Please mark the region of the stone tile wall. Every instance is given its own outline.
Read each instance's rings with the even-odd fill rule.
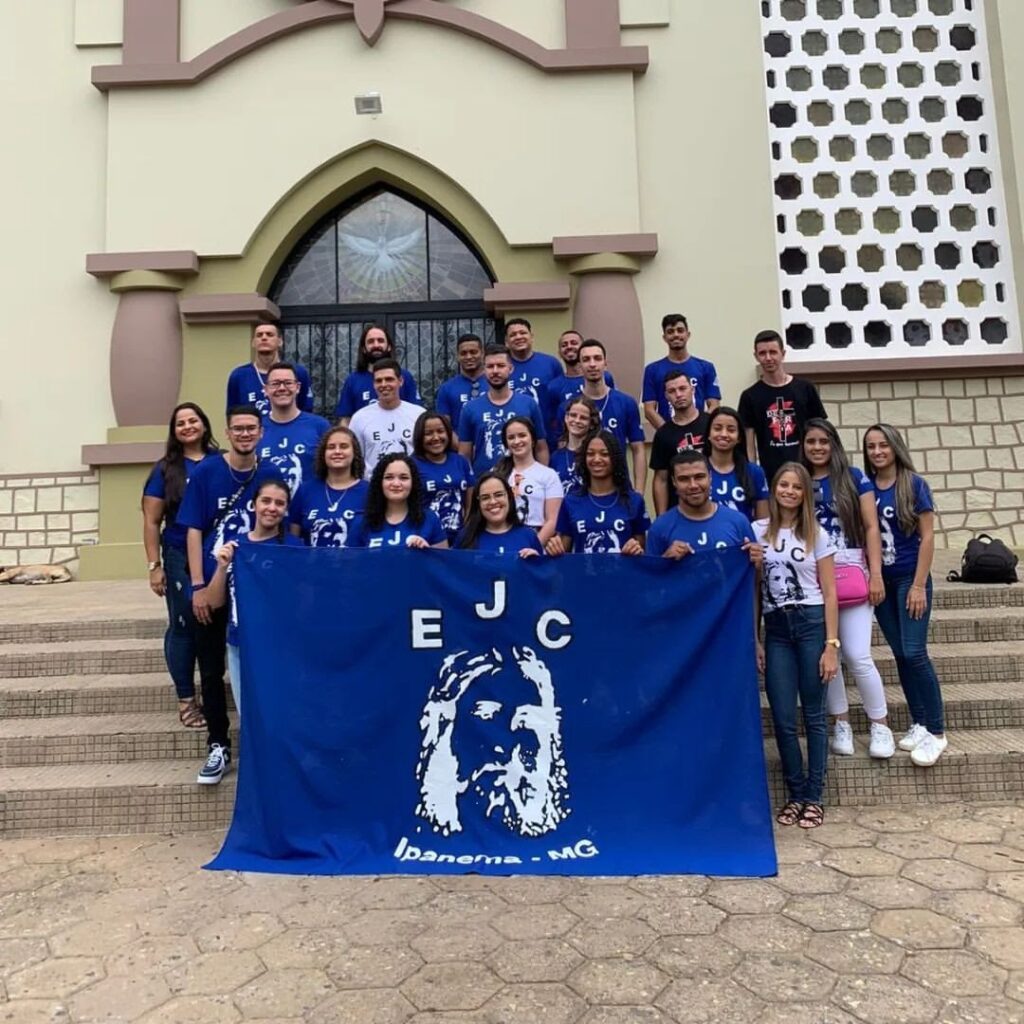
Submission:
[[[917,468],[933,488],[937,509],[937,546],[959,549],[976,533],[986,532],[1024,549],[1024,376],[964,379],[825,384],[819,388],[829,416],[839,429],[854,465],[863,466],[862,441],[865,428],[878,421],[889,422],[906,435]]]
[[[65,474],[30,476],[0,476],[0,567],[35,564],[72,564],[77,562],[79,545],[97,543],[99,526],[99,484],[93,472],[70,472]]]

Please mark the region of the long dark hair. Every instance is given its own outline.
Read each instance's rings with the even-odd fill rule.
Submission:
[[[405,453],[393,452],[383,456],[374,469],[370,482],[364,514],[364,521],[370,530],[379,530],[384,527],[387,502],[383,492],[383,479],[386,469],[392,464],[399,461],[408,466],[411,476],[411,491],[407,501],[409,519],[414,526],[419,527],[424,523],[426,510],[420,474],[414,460]]]
[[[586,455],[590,445],[597,439],[605,444],[611,460],[612,482],[617,493],[619,502],[628,508],[632,488],[622,447],[614,434],[606,430],[602,430],[586,440],[577,457],[577,463],[581,480],[580,492],[586,494],[590,491],[592,482],[589,469],[586,463]]]
[[[863,548],[865,543],[865,531],[860,509],[860,499],[852,479],[849,462],[837,430],[827,419],[817,417],[809,419],[804,425],[801,447],[801,462],[812,476],[816,468],[807,458],[804,446],[808,432],[814,428],[823,432],[828,439],[830,447],[830,458],[826,468],[835,510],[842,526],[844,535],[850,547]]]
[[[462,549],[476,548],[481,534],[487,529],[480,507],[479,494],[481,486],[491,480],[498,480],[505,490],[508,506],[505,522],[511,529],[522,525],[517,512],[514,493],[506,478],[494,470],[483,473],[477,478],[472,495],[468,515],[460,536],[458,547]]]
[[[426,411],[418,417],[414,426],[412,439],[414,456],[429,461],[424,446],[424,439],[427,423],[431,420],[435,419],[441,422],[445,430],[447,438],[446,451],[455,451],[454,434],[451,422],[446,415],[436,411]]]
[[[360,338],[357,353],[356,371],[366,372],[372,368],[365,346],[368,335],[371,330],[379,330],[384,334],[388,347],[387,356],[393,357],[395,352],[394,344],[389,332],[383,324],[371,323],[365,326]]]
[[[916,471],[908,447],[901,434],[894,426],[884,423],[876,423],[866,429],[863,436],[863,451],[865,471],[873,482],[878,474],[868,457],[867,440],[868,434],[874,431],[881,433],[893,452],[895,463],[895,504],[898,522],[905,535],[909,536],[916,532],[920,516],[916,511],[913,482]]]
[[[756,503],[756,496],[749,468],[749,462],[746,450],[746,441],[743,421],[737,410],[731,407],[719,406],[709,415],[705,437],[702,448],[703,453],[709,464],[709,473],[712,467],[711,460],[713,449],[710,437],[712,426],[716,419],[722,416],[728,416],[734,419],[738,428],[738,438],[732,452],[734,470],[738,484],[742,487],[747,500],[754,504]]]
[[[512,472],[514,460],[508,449],[506,438],[508,429],[512,426],[518,424],[526,427],[531,437],[531,451],[534,458],[536,457],[536,449],[538,441],[537,431],[533,422],[528,416],[514,416],[504,423],[502,430],[502,441],[506,454],[494,465],[494,471],[506,477]]]
[[[203,432],[200,443],[204,455],[221,450],[213,437],[209,418],[200,406],[192,402],[183,402],[175,407],[170,417],[168,436],[164,457],[159,462],[163,472],[165,488],[165,505],[177,508],[181,501],[184,493],[187,478],[186,473],[184,447],[176,437],[175,424],[178,414],[185,409],[195,412],[203,424]]]
[[[365,471],[365,462],[360,443],[354,432],[346,426],[333,426],[320,439],[314,457],[314,473],[318,479],[326,481],[328,474],[328,470],[326,462],[326,448],[330,438],[337,434],[344,434],[349,438],[353,449],[353,459],[350,470],[354,479],[361,480]]]
[[[581,445],[580,450],[584,449],[590,438],[597,434],[601,427],[601,417],[596,405],[592,399],[581,392],[570,399],[564,404],[566,414],[573,405],[582,404],[587,408],[590,415],[590,426]],[[561,428],[561,433],[557,444],[557,448],[567,448],[569,443],[568,427],[564,423],[564,413]]]

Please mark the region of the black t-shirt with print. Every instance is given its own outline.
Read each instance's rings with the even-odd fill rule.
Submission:
[[[808,381],[794,377],[786,384],[777,387],[760,381],[743,391],[738,408],[744,427],[754,430],[757,443],[758,460],[770,485],[775,473],[782,464],[788,461],[800,461],[801,446],[804,426],[808,419],[817,417],[826,418],[826,412],[816,388]]]
[[[701,413],[691,422],[682,427],[669,420],[658,428],[652,440],[650,467],[652,471],[668,470],[671,460],[675,455],[687,450],[701,451],[707,434],[708,414]]]

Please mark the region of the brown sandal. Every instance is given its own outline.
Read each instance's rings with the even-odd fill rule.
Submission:
[[[798,823],[800,828],[809,830],[819,827],[824,823],[824,812],[822,804],[808,803],[804,805]]]
[[[781,825],[786,826],[791,826],[797,823],[800,819],[803,809],[802,804],[796,801],[789,801],[780,811],[776,817],[776,822]]]
[[[179,703],[179,721],[184,728],[197,729],[206,728],[207,723],[204,715],[195,698],[193,697],[184,702]]]

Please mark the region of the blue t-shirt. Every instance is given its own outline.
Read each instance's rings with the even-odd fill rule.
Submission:
[[[492,469],[497,461],[507,454],[502,439],[502,433],[505,422],[517,416],[527,417],[532,421],[539,440],[546,438],[540,410],[536,402],[528,394],[512,393],[510,400],[503,405],[495,405],[487,394],[466,404],[462,411],[457,432],[461,442],[471,443],[473,447],[473,471],[476,476]]]
[[[373,374],[369,371],[352,371],[346,378],[340,391],[334,414],[336,418],[350,418],[355,412],[377,400],[377,396],[373,386]],[[416,381],[408,370],[403,369],[401,374],[400,399],[418,405],[422,404]]]
[[[568,377],[564,373],[547,384],[541,404],[542,411],[548,424],[548,436],[553,448],[560,438],[565,424],[559,417],[560,409],[564,417],[564,409],[567,403],[581,392],[586,379],[581,375]],[[605,382],[611,388],[615,387],[614,378],[610,372],[605,371],[604,376]]]
[[[444,463],[439,464],[426,459],[414,458],[420,473],[423,488],[429,507],[438,517],[450,543],[454,540],[463,524],[463,506],[466,491],[474,485],[474,473],[467,460],[460,454],[448,451]]]
[[[711,466],[711,499],[718,504],[742,513],[751,523],[756,517],[756,502],[769,499],[769,490],[764,472],[757,464],[748,463],[747,468],[750,481],[754,494],[748,497],[743,487],[740,483],[735,469],[727,473],[722,473]]]
[[[405,546],[408,539],[413,536],[421,537],[431,546],[445,542],[447,538],[439,519],[432,511],[426,509],[423,523],[418,527],[414,526],[407,517],[397,524],[385,523],[379,530],[370,530],[364,517],[357,540],[350,545],[373,549],[377,548]]]
[[[520,550],[527,548],[543,554],[543,550],[536,533],[533,529],[523,526],[516,526],[504,533],[492,533],[485,530],[480,533],[473,549],[502,555],[517,556]]]
[[[270,413],[270,403],[264,392],[266,375],[259,372],[252,362],[235,368],[229,376],[227,386],[227,409],[241,405],[254,405],[265,418]],[[314,394],[309,373],[305,366],[295,364],[296,377],[300,385],[297,400],[300,410],[312,413],[314,405]]]
[[[288,485],[293,498],[296,494],[304,479],[313,477],[314,458],[320,439],[330,426],[326,419],[309,413],[300,413],[296,418],[286,423],[278,423],[268,417],[263,419],[263,435],[256,450],[258,459],[273,467]]]
[[[632,537],[645,534],[651,525],[642,496],[634,491],[630,492],[627,505],[623,505],[617,494],[595,498],[589,494],[578,491],[566,495],[559,511],[556,533],[572,538],[572,551],[576,553],[595,553],[620,552],[624,544]]]
[[[521,361],[512,356],[512,374],[509,381],[510,388],[515,392],[528,394],[540,406],[544,399],[547,384],[563,373],[562,363],[556,358],[546,353],[534,351],[527,359]],[[546,438],[546,431],[539,436]]]
[[[158,462],[154,465],[144,487],[143,496],[165,500],[162,540],[166,546],[180,550],[185,550],[186,544],[187,529],[177,523],[176,519],[181,503],[172,505],[166,502],[166,486],[162,463]],[[200,460],[184,459],[186,487],[195,470],[205,458],[222,455],[218,452],[209,452]]]
[[[229,604],[229,614],[226,638],[227,644],[238,647],[238,617],[235,587],[234,564],[234,559],[229,564],[226,571],[226,576]],[[277,538],[270,538],[260,541],[253,541],[244,535],[238,538],[239,550],[243,545],[272,544],[278,543]],[[304,546],[302,541],[286,530],[279,542],[286,546]]]
[[[565,448],[558,448],[551,452],[549,465],[558,475],[563,485],[564,490],[567,495],[572,489],[582,486],[582,480],[578,470],[578,452]]]
[[[290,506],[289,519],[300,527],[306,543],[313,547],[346,547],[359,532],[370,486],[364,479],[345,489],[335,491],[324,482],[312,476],[303,483]]]
[[[667,421],[672,419],[672,409],[665,395],[665,378],[672,370],[682,370],[690,378],[694,391],[694,405],[698,412],[704,412],[706,399],[722,399],[716,369],[711,362],[695,356],[690,356],[682,362],[674,362],[667,357],[647,365],[644,371],[642,398],[643,403],[658,401],[657,411]]]
[[[468,401],[481,397],[488,391],[488,381],[482,373],[475,381],[460,373],[444,382],[437,390],[434,405],[436,411],[448,417],[453,428],[457,431],[462,409]]]
[[[601,418],[602,427],[612,433],[619,442],[624,452],[628,450],[628,444],[644,441],[645,437],[641,423],[638,404],[632,396],[612,388],[603,399],[594,401]],[[559,407],[557,418],[560,421],[564,419],[566,403]]]
[[[251,471],[242,473],[232,470],[223,456],[206,458],[192,473],[177,515],[177,522],[183,529],[196,528],[203,533],[204,579],[208,583],[217,567],[212,553],[226,542],[252,530],[254,522],[254,497],[259,486],[265,479],[280,478],[280,472],[268,463],[261,462]]]
[[[676,507],[657,517],[648,532],[646,550],[648,555],[661,556],[677,540],[688,543],[695,552],[742,545],[745,540],[754,540],[754,535],[750,521],[741,513],[718,504],[713,515],[708,519],[697,521],[687,518]]]
[[[917,529],[908,537],[902,530],[896,512],[895,483],[884,490],[873,484],[881,534],[882,560],[882,577],[897,578],[913,575],[916,569],[921,540]],[[934,504],[929,485],[919,476],[913,473],[912,480],[915,513],[934,512]]]
[[[813,480],[815,511],[816,518],[834,548],[839,551],[855,546],[846,540],[842,524],[836,510],[829,476]],[[851,466],[850,474],[858,496],[874,493],[872,484],[860,469]]]

